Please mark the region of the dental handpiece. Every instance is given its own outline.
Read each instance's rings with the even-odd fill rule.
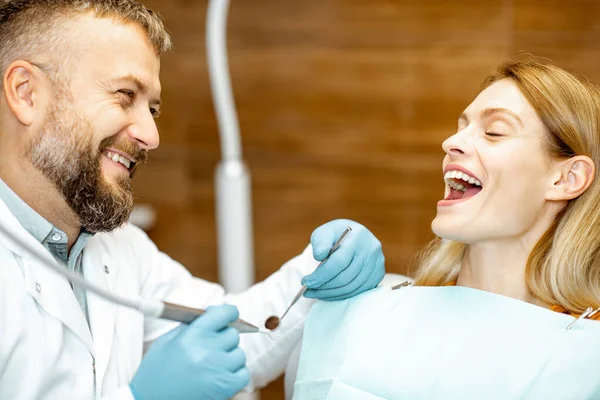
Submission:
[[[162,312],[159,316],[161,318],[188,324],[198,317],[204,314],[206,310],[183,306],[166,302],[163,302],[164,308]],[[228,325],[235,329],[240,333],[268,333],[268,331],[262,329],[248,322],[241,319],[236,320]]]
[[[36,260],[71,281],[83,287],[93,293],[111,302],[140,311],[146,316],[165,319],[186,324],[190,323],[196,318],[205,313],[204,309],[193,308],[162,301],[137,299],[122,296],[92,284],[85,280],[84,277],[67,269],[59,266],[49,253],[42,254],[28,243],[10,234],[6,227],[0,225],[0,231],[2,234],[0,241],[12,243],[13,246],[24,250]],[[242,333],[267,333],[269,332],[241,319],[237,319],[228,325]]]

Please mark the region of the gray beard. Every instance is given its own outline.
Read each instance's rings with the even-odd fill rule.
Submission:
[[[127,222],[133,208],[134,199],[131,184],[132,173],[129,177],[121,178],[113,185],[104,180],[101,173],[101,163],[102,151],[116,142],[116,137],[110,137],[103,140],[98,150],[94,150],[92,143],[93,131],[91,125],[72,110],[72,106],[64,99],[58,99],[48,115],[39,135],[30,143],[25,153],[36,168],[55,185],[67,203],[79,218],[82,228],[92,233],[112,231]],[[146,150],[134,149],[140,164],[146,160]],[[128,146],[135,146],[129,142]]]

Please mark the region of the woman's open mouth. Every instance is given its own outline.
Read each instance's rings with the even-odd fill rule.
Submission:
[[[451,190],[444,200],[445,201],[460,200],[464,200],[472,197],[479,193],[482,189],[482,184],[478,179],[464,172],[456,170],[450,170],[444,174],[444,180]]]

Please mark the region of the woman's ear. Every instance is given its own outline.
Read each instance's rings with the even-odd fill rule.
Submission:
[[[22,124],[28,126],[33,123],[40,106],[38,93],[41,88],[41,82],[43,78],[43,73],[30,63],[21,59],[10,64],[6,70],[3,81],[3,88],[5,97],[9,108],[17,120]]]
[[[556,167],[558,176],[553,185],[548,191],[546,198],[548,200],[570,200],[578,197],[588,189],[595,177],[595,166],[593,161],[587,156],[575,156],[560,162]]]

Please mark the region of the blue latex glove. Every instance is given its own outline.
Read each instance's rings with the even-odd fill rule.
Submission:
[[[208,307],[205,314],[199,317],[189,325],[182,325],[162,336],[152,345],[142,360],[137,372],[130,384],[130,388],[136,400],[189,400],[193,399],[212,400],[228,400],[249,383],[249,372],[245,366],[246,356],[238,346],[240,339],[238,331],[226,326],[239,317],[239,311],[232,305]]]
[[[349,298],[375,287],[380,283],[385,274],[385,262],[380,241],[365,227],[353,221],[340,219],[329,222],[316,229],[311,235],[311,243],[313,250],[313,256],[316,260],[321,261],[326,258],[332,246],[349,225],[352,229],[340,246],[323,265],[311,274],[304,277],[301,282],[309,288],[305,293],[305,297],[331,301]]]

